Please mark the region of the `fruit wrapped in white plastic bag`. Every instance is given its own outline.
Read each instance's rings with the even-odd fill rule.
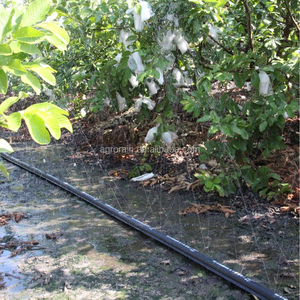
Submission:
[[[157,40],[162,52],[166,52],[168,51],[175,50],[175,45],[173,43],[174,37],[175,39],[175,34],[168,30],[164,35],[163,33],[162,40]]]
[[[159,72],[160,77],[157,79],[157,78],[155,79],[159,82],[158,83],[162,85],[164,83],[164,79],[163,72],[160,68],[156,67],[155,69]]]
[[[137,80],[137,76],[136,76],[132,74],[131,75],[131,76],[129,80],[129,81],[131,84],[133,88],[137,87],[139,83]]]
[[[149,110],[153,110],[155,108],[156,104],[157,103],[149,98],[145,97],[142,97],[138,99],[135,103],[135,109],[140,109],[140,108],[144,102],[144,104],[146,104]]]
[[[141,8],[139,12],[138,13],[135,6],[130,8],[126,11],[127,14],[132,13],[133,13],[134,17],[135,30],[139,32],[143,30],[144,26],[144,22],[146,21],[154,15],[154,14],[152,11],[150,4],[146,1],[139,1],[139,4]]]
[[[144,22],[151,18],[154,14],[152,11],[150,4],[146,1],[140,1],[139,3],[141,6],[141,21]]]
[[[157,136],[158,125],[154,127],[149,130],[146,136],[144,141],[147,143],[148,143],[152,142],[155,138],[156,134]]]
[[[154,81],[153,79],[150,81],[146,80],[146,84],[148,87],[149,91],[149,95],[152,96],[152,95],[156,94],[159,89],[159,85],[158,87],[157,85]]]
[[[178,138],[177,134],[173,132],[167,131],[169,132],[166,132],[162,133],[162,137],[161,138],[163,142],[169,146],[170,145]]]
[[[273,92],[270,79],[268,75],[263,71],[259,71],[260,84],[259,85],[259,94],[263,96],[268,96],[273,94]]]
[[[122,29],[120,32],[119,41],[124,44],[126,50],[130,50],[131,52],[132,48],[131,46],[133,42],[134,41],[127,41],[127,39],[131,34],[131,32],[127,31],[126,31]]]
[[[189,46],[187,42],[184,38],[181,31],[177,30],[175,34],[175,36],[174,41],[177,47],[181,52],[183,55],[189,48]]]
[[[178,68],[174,68],[172,74],[174,78],[176,81],[177,82],[173,84],[176,86],[179,86],[184,85],[184,78],[182,73]]]
[[[142,60],[138,52],[135,52],[131,54],[128,60],[128,65],[131,70],[136,72],[137,74],[143,72],[145,69],[144,64],[143,66]]]
[[[123,110],[127,109],[126,99],[123,97],[118,93],[117,94],[117,99],[119,111],[125,111]]]
[[[114,59],[114,60],[118,61],[117,62],[116,66],[119,64],[122,58],[122,53],[119,53],[119,55],[118,53]]]

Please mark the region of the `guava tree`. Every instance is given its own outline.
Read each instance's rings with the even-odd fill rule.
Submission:
[[[69,41],[69,37],[67,33],[56,19],[58,15],[55,11],[51,0],[34,0],[28,5],[20,6],[12,1],[5,2],[0,7],[0,93],[5,97],[8,91],[9,83],[16,82],[14,78],[17,77],[22,82],[27,85],[38,95],[40,94],[42,89],[40,81],[42,80],[53,86],[57,83],[54,75],[55,70],[43,61],[43,50],[46,44],[50,44],[62,51],[66,50],[66,47]],[[7,110],[15,103],[28,95],[23,91],[17,96],[9,97],[3,100],[0,105],[0,126],[16,132],[20,128],[22,120],[24,120],[31,136],[35,142],[43,145],[50,143],[50,134],[57,140],[61,135],[61,129],[64,128],[72,132],[72,127],[70,122],[67,117],[68,112],[51,103],[41,103],[32,105],[24,110],[11,113]],[[0,153],[14,151],[7,141],[2,138],[0,140]],[[1,161],[0,164],[0,170],[8,177],[8,173]]]
[[[201,150],[200,160],[204,162],[208,159],[215,158],[220,165],[222,171],[217,175],[204,170],[195,175],[202,180],[207,191],[215,190],[223,195],[235,191],[241,180],[251,186],[253,190],[268,193],[284,191],[284,187],[280,182],[280,177],[265,166],[255,167],[252,160],[261,153],[266,159],[272,152],[285,147],[282,137],[285,119],[293,116],[298,107],[299,85],[299,23],[297,17],[299,13],[299,7],[296,0],[274,0],[270,1],[244,0],[235,2],[223,0],[159,1],[154,0],[148,1],[85,1],[84,2],[56,0],[72,38],[70,48],[62,55],[58,53],[50,58],[56,60],[57,69],[66,71],[59,81],[63,89],[67,91],[73,90],[77,97],[77,106],[83,106],[91,112],[96,112],[106,104],[122,111],[134,105],[140,111],[140,115],[156,122],[156,126],[152,128],[152,137],[145,140],[159,143],[164,132],[174,133],[177,129],[174,120],[179,105],[194,118],[196,122],[209,124],[209,138],[200,146]],[[248,89],[250,93],[244,103],[237,103],[227,92],[217,99],[210,94],[212,83],[217,83],[221,86],[233,81],[237,89],[243,90]],[[90,98],[84,97],[91,94]]]

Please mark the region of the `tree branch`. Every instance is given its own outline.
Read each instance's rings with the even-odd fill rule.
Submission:
[[[248,40],[248,44],[249,48],[253,51],[254,50],[253,45],[252,28],[251,13],[251,9],[247,0],[243,0],[244,5],[247,15],[247,26]]]
[[[228,53],[232,55],[234,55],[234,54],[231,50],[227,48],[215,39],[210,35],[208,35],[208,37],[221,47]]]
[[[288,14],[292,21],[295,27],[298,32],[299,35],[300,32],[300,27],[298,23],[293,16],[289,8],[289,5],[287,0],[284,1],[287,9]]]

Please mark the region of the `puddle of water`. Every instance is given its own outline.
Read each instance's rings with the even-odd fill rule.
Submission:
[[[10,257],[11,252],[7,250],[2,250],[0,256],[0,266],[1,266],[0,270],[4,279],[2,283],[5,283],[5,288],[11,292],[11,293],[15,293],[24,289],[23,281],[24,283],[24,276],[18,271],[20,271],[18,265],[20,262],[20,258],[17,257],[11,258]]]

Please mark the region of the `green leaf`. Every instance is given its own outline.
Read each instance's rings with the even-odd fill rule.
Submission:
[[[23,42],[29,44],[35,44],[40,42],[44,40],[45,35],[42,32],[31,27],[22,27],[13,34],[13,38],[21,42]]]
[[[240,128],[235,124],[231,124],[231,127],[234,132],[238,134],[244,139],[248,139],[249,137],[249,136],[245,129],[241,128]]]
[[[248,77],[248,72],[241,73],[237,72],[235,72],[234,75],[234,81],[236,85],[238,88],[242,88],[244,84]]]
[[[28,72],[26,75],[21,76],[21,81],[31,86],[38,96],[40,94],[41,90],[41,86],[40,82],[38,78],[32,74]]]
[[[12,50],[9,45],[4,44],[0,44],[0,55],[3,55],[8,56],[12,54]]]
[[[13,16],[14,10],[12,9],[6,9],[2,6],[0,6],[0,42],[2,42],[6,36],[8,32],[12,29],[11,20]]]
[[[17,76],[19,76],[23,75],[27,73],[27,71],[21,63],[22,62],[18,59],[11,59],[4,68],[8,71]]]
[[[220,130],[219,126],[211,125],[213,126],[210,126],[209,130],[209,134],[214,134]]]
[[[0,162],[0,171],[5,175],[8,180],[9,180],[9,174],[7,170],[3,164],[4,163]]]
[[[49,131],[52,136],[57,140],[61,137],[61,134],[59,122],[56,119],[52,114],[48,112],[39,111],[35,114],[38,115],[44,122],[46,127]]]
[[[244,139],[238,138],[234,140],[233,140],[232,144],[234,148],[235,148],[244,152],[247,150],[247,141]]]
[[[51,6],[52,2],[51,0],[36,0],[32,2],[31,2],[29,6],[27,8],[24,14],[21,22],[20,27],[30,26],[40,22],[45,19],[45,17]]]
[[[61,128],[65,128],[71,132],[73,132],[72,126],[69,120],[66,116],[68,115],[68,112],[51,103],[36,103],[38,104],[34,104],[27,108],[24,112],[24,114],[28,115],[33,114],[46,113],[52,116],[58,123],[60,127]],[[50,123],[49,126],[51,125]]]
[[[6,121],[7,121],[8,129],[13,130],[11,131],[16,131],[20,128],[21,124],[21,116],[20,112],[15,112],[11,114],[10,115],[5,117]]]
[[[211,88],[211,82],[206,78],[199,84],[202,85],[204,89],[206,92],[210,92]]]
[[[212,120],[212,119],[211,115],[204,115],[204,116],[198,119],[197,121],[198,123],[201,122],[207,122]]]
[[[214,186],[213,182],[206,180],[205,182],[205,186],[208,190],[212,190]]]
[[[224,7],[227,2],[227,0],[218,0],[216,6],[217,7]]]
[[[259,126],[259,128],[260,132],[261,132],[265,131],[266,127],[267,129],[268,123],[267,121],[263,121]]]
[[[45,81],[51,85],[54,86],[56,85],[56,79],[54,75],[52,74],[53,72],[52,70],[48,68],[48,66],[43,67],[38,65],[34,65],[36,66],[30,66],[30,70],[31,70],[37,74]],[[26,67],[28,66],[26,65],[25,65]]]
[[[268,178],[271,178],[275,179],[280,180],[280,175],[279,175],[276,173],[269,173],[267,174]]]
[[[2,94],[6,94],[8,86],[7,77],[6,73],[1,69],[0,70],[0,93]]]
[[[24,52],[29,54],[33,54],[42,55],[41,52],[38,47],[32,44],[28,44],[17,41],[12,41],[10,44],[10,46],[13,52],[16,53]]]
[[[223,73],[218,73],[215,77],[215,79],[221,81],[221,82],[225,81],[229,81],[232,80],[232,74],[227,72],[221,72]]]
[[[19,97],[10,97],[6,99],[0,104],[0,114],[3,114],[8,108],[19,100]]]
[[[60,128],[64,128],[68,130],[68,131],[72,133],[73,131],[72,125],[68,118],[65,116],[61,114],[52,114],[55,115],[55,118],[59,124]]]
[[[251,83],[255,89],[258,89],[259,87],[260,81],[258,73],[255,71],[254,70],[251,74]]]
[[[0,153],[10,153],[14,151],[10,144],[5,140],[1,138],[0,141]]]
[[[43,23],[37,24],[36,26],[47,30],[49,31],[60,40],[62,44],[66,46],[70,41],[69,35],[68,34],[65,29],[57,25],[60,23],[56,22],[45,22]]]
[[[43,145],[49,144],[50,142],[50,135],[48,131],[45,127],[45,123],[44,122],[38,115],[34,114],[28,114],[30,115],[23,114],[23,119],[24,119],[27,126],[30,134],[33,140],[37,143]]]
[[[6,56],[0,55],[0,66],[6,66],[11,60],[11,56]]]
[[[30,106],[24,111],[25,113],[29,112],[34,113],[32,112],[43,111],[51,111],[51,113],[59,114],[68,115],[68,112],[55,105],[54,104],[45,102],[46,103],[40,103],[34,104]]]
[[[45,35],[45,39],[51,44],[55,46],[55,47],[61,51],[63,51],[67,50],[67,45],[60,40],[59,38],[54,35],[50,33]]]

